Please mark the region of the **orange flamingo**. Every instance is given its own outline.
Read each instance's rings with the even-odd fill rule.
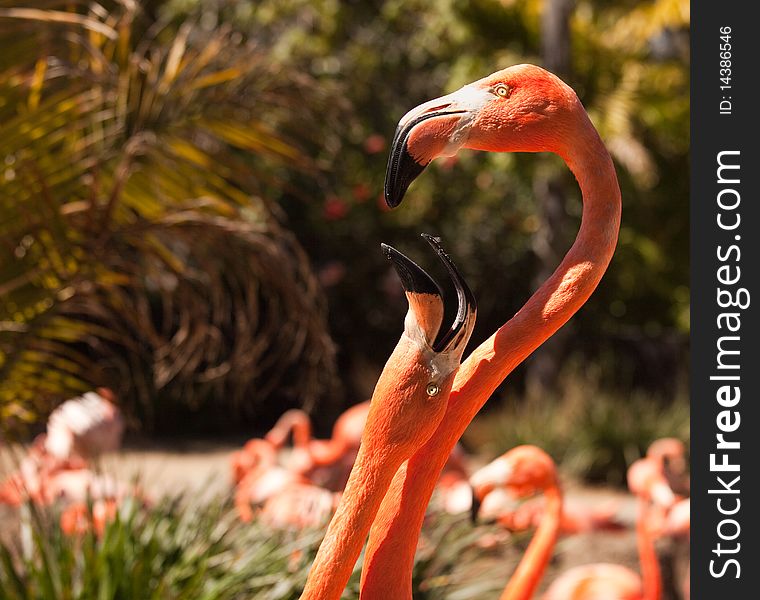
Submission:
[[[409,304],[402,336],[382,371],[374,392],[358,455],[341,499],[311,568],[302,596],[302,600],[338,600],[344,590],[384,495],[399,466],[432,435],[444,414],[454,377],[473,328],[476,310],[474,298],[456,269],[435,238],[426,237],[448,270],[457,290],[458,310],[452,326],[439,336],[444,310],[440,288],[422,269],[402,254],[388,246],[383,246],[384,253],[393,263],[403,284]]]
[[[68,399],[53,411],[48,420],[45,433],[36,437],[27,454],[20,462],[18,471],[9,476],[0,486],[0,502],[18,506],[27,498],[38,504],[48,504],[59,498],[85,497],[90,488],[97,489],[110,486],[105,477],[94,474],[90,469],[90,461],[105,452],[116,450],[120,446],[124,425],[119,409],[114,403],[115,395],[107,388],[98,388],[97,392],[89,392],[80,397]]]
[[[115,498],[93,500],[90,505],[86,502],[77,502],[70,505],[61,513],[60,524],[62,530],[66,535],[78,537],[86,534],[92,529],[98,538],[102,536],[108,523],[115,520],[119,507]]]
[[[641,461],[637,461],[629,468],[628,475],[629,488],[638,496],[637,544],[641,569],[641,576],[629,569],[620,565],[605,563],[578,566],[567,571],[554,581],[543,596],[544,600],[594,600],[601,597],[610,600],[660,600],[662,593],[662,583],[659,563],[654,544],[658,520],[658,513],[652,510],[651,502],[656,501],[658,495],[654,488],[660,485],[660,481],[652,477],[647,469],[641,469]]]
[[[263,439],[254,438],[246,442],[242,449],[232,453],[230,460],[234,484],[239,484],[249,472],[276,465],[277,454],[277,450],[271,442]]]
[[[326,507],[331,493],[342,490],[355,457],[369,405],[366,401],[348,409],[335,422],[332,440],[315,440],[311,438],[311,422],[306,412],[296,409],[286,411],[263,439],[255,438],[248,441],[242,449],[233,453],[231,459],[232,474],[236,485],[234,497],[235,506],[242,520],[249,523],[257,512],[263,519],[292,526],[318,523],[325,512],[319,511],[311,516],[314,506]],[[292,434],[294,446],[292,454],[281,465],[279,452]],[[305,493],[305,497],[300,501],[294,499],[294,489]],[[292,508],[292,514],[286,518],[286,506]]]
[[[628,486],[631,492],[652,502],[659,508],[659,512],[663,515],[679,500],[670,487],[660,461],[651,457],[645,457],[635,461],[629,468],[627,474]]]
[[[534,594],[549,562],[560,531],[563,518],[563,501],[554,462],[543,450],[534,446],[518,446],[475,473],[471,479],[476,511],[494,490],[505,489],[519,497],[525,497],[538,491],[543,493],[545,502],[543,517],[522,559],[501,596],[501,600],[529,600]],[[607,563],[580,566],[566,572],[551,585],[544,596],[543,600],[659,600],[661,587],[658,563],[654,548],[654,533],[648,510],[651,493],[647,486],[651,479],[636,482],[637,489],[641,490],[637,528],[638,547],[643,577],[623,566]],[[634,469],[631,477],[636,481],[639,472]]]
[[[401,119],[393,141],[386,178],[386,202],[392,207],[399,205],[410,182],[436,157],[453,155],[460,148],[502,152],[552,152],[561,156],[578,180],[583,196],[582,222],[577,238],[557,269],[532,296],[520,311],[471,354],[458,371],[446,411],[435,433],[397,473],[384,500],[371,531],[362,574],[362,596],[365,600],[412,598],[411,576],[416,546],[426,510],[438,476],[450,452],[476,413],[508,374],[568,320],[588,299],[603,275],[615,249],[620,222],[621,196],[612,160],[575,92],[557,77],[534,65],[518,65],[495,73],[453,93],[418,106]]]
[[[538,527],[543,519],[546,508],[544,500],[540,498],[531,499],[516,506],[508,496],[492,493],[488,495],[489,503],[479,508],[479,514],[487,519],[492,519],[512,532],[519,532]],[[584,504],[570,503],[565,498],[560,526],[560,533],[564,535],[603,530],[610,531],[616,531],[624,529],[625,525],[616,518],[619,507],[616,503],[610,503],[597,507],[590,507]]]
[[[502,600],[529,599],[533,594],[551,557],[553,549],[560,531],[562,518],[562,495],[557,476],[555,463],[547,453],[535,446],[523,445],[512,449],[476,472],[470,479],[473,490],[473,515],[476,515],[481,504],[493,491],[501,489],[506,490],[518,498],[528,497],[538,492],[542,493],[545,501],[544,515],[532,539],[515,572],[501,596]]]
[[[269,497],[262,507],[259,517],[262,521],[273,527],[298,529],[322,526],[328,522],[333,514],[342,496],[341,492],[333,492],[312,484],[296,483],[283,488],[280,492]]]
[[[676,493],[683,493],[688,494],[689,490],[689,476],[686,458],[686,448],[684,443],[680,439],[669,437],[656,440],[648,447],[646,456],[655,460],[661,464],[663,472],[672,490]]]
[[[351,407],[342,413],[334,424],[331,439],[325,440],[312,438],[311,420],[305,412],[298,409],[290,410],[283,414],[273,428],[264,438],[279,449],[283,447],[289,435],[292,434],[293,444],[293,451],[287,462],[289,468],[306,476],[315,484],[337,491],[343,489],[357,454],[370,405],[370,401],[365,401]]]
[[[278,465],[273,465],[266,467],[262,466],[247,473],[235,488],[234,503],[241,520],[249,523],[254,517],[256,512],[253,508],[263,504],[271,498],[278,495],[291,486],[299,484],[307,485],[309,481],[301,475],[288,470]]]

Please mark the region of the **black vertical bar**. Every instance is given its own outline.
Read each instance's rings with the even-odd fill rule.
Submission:
[[[753,85],[758,77],[758,32],[750,13],[754,2],[692,2],[691,11],[691,333],[692,354],[691,375],[692,420],[691,447],[692,477],[691,597],[698,600],[759,598],[760,570],[756,543],[760,536],[758,525],[759,488],[755,481],[760,463],[760,395],[758,385],[760,366],[756,352],[760,298],[760,259],[757,205],[760,201],[757,181],[760,174],[756,137],[760,133],[756,116],[759,104]]]

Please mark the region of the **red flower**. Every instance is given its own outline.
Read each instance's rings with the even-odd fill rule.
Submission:
[[[384,151],[386,147],[386,141],[385,137],[379,134],[372,134],[365,139],[364,145],[364,149],[367,154],[375,154]]]
[[[359,183],[353,187],[353,193],[354,199],[358,202],[364,202],[369,198],[370,194],[370,190],[369,186],[363,183]]]
[[[323,208],[325,218],[328,220],[338,220],[344,218],[347,214],[349,209],[346,203],[341,199],[335,196],[331,196],[326,201]]]

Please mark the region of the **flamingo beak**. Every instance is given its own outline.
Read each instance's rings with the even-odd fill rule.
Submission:
[[[400,204],[409,186],[433,159],[440,156],[453,156],[466,140],[473,121],[487,101],[494,97],[489,91],[470,84],[455,92],[427,102],[408,112],[399,122],[392,143],[386,173],[384,192],[387,205],[393,209]]]
[[[433,346],[433,351],[441,353],[448,353],[459,352],[460,356],[470,338],[475,322],[477,311],[477,305],[474,295],[454,263],[442,247],[440,238],[426,234],[422,234],[423,238],[430,244],[447,270],[456,290],[458,303],[458,310],[455,318],[449,329],[438,336]]]
[[[381,248],[386,257],[390,260],[396,270],[405,291],[409,294],[427,294],[442,299],[443,294],[440,288],[433,278],[421,267],[402,253],[389,245],[382,243]]]
[[[474,327],[477,309],[474,295],[458,270],[440,244],[440,239],[426,234],[422,234],[435,251],[447,270],[457,293],[458,307],[454,321],[446,331],[441,332],[440,328],[443,315],[443,293],[433,278],[416,263],[394,248],[385,244],[381,245],[382,251],[393,264],[400,278],[416,320],[424,334],[426,343],[437,353],[452,353],[457,352],[461,355]]]
[[[482,500],[480,496],[477,492],[475,488],[471,486],[472,498],[470,512],[470,520],[473,525],[477,523],[480,510],[482,504]]]

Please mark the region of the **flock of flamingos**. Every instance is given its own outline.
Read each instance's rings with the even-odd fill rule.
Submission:
[[[555,463],[546,452],[530,444],[513,448],[475,473],[468,473],[458,440],[474,416],[509,373],[568,320],[583,305],[598,284],[613,254],[620,222],[621,197],[612,160],[574,91],[557,77],[534,65],[518,65],[495,73],[449,94],[418,106],[401,119],[392,144],[384,191],[390,207],[399,205],[409,185],[435,157],[453,155],[461,148],[501,152],[553,152],[561,156],[578,179],[583,198],[583,215],[579,235],[557,269],[514,316],[462,361],[476,319],[476,303],[471,291],[437,238],[423,236],[446,268],[457,294],[457,313],[451,326],[443,327],[444,301],[440,286],[419,266],[393,247],[383,245],[383,252],[397,270],[409,304],[403,333],[380,376],[371,400],[354,406],[338,417],[330,440],[314,439],[308,414],[289,410],[263,438],[250,440],[231,457],[235,506],[243,522],[258,518],[276,527],[302,528],[330,523],[303,590],[303,600],[339,600],[366,543],[360,594],[364,600],[403,600],[412,598],[412,570],[421,526],[434,490],[442,510],[487,514],[512,530],[535,529],[532,539],[501,596],[502,600],[527,600],[535,594],[559,536],[596,528],[618,527],[614,512],[565,507]],[[50,417],[47,433],[36,438],[19,469],[0,486],[0,502],[18,505],[28,499],[42,505],[65,500],[61,526],[73,536],[93,525],[99,533],[127,495],[144,497],[141,492],[97,472],[92,465],[96,455],[118,448],[124,426],[111,391],[103,388],[62,404]],[[641,574],[615,564],[584,565],[565,572],[546,589],[544,600],[660,600],[663,590],[654,540],[663,536],[689,536],[688,474],[683,443],[670,437],[653,443],[645,456],[629,466],[628,485],[638,505],[636,532]],[[682,587],[685,599],[689,597],[688,576]],[[536,496],[515,508],[514,498],[523,499]],[[93,503],[92,520],[87,513],[87,502]]]

